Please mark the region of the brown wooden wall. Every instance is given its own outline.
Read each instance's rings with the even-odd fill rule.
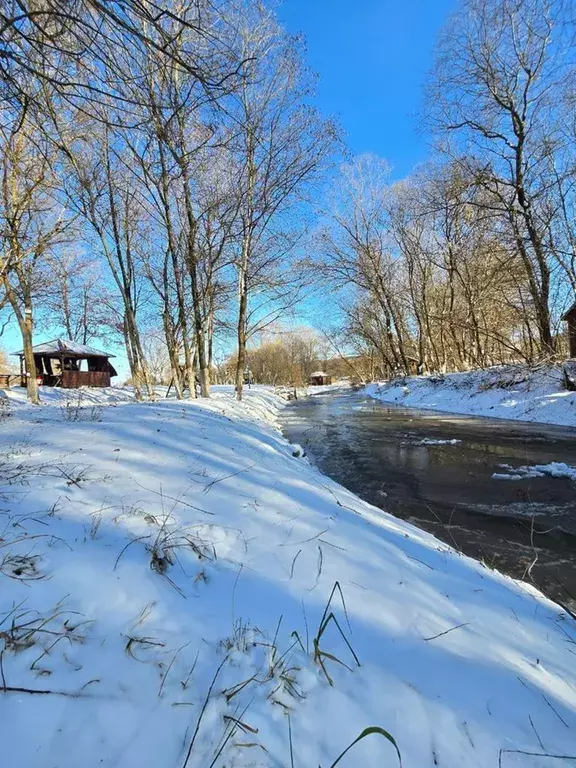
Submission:
[[[21,380],[21,376],[18,374],[14,374],[8,373],[6,374],[0,374],[0,387],[5,387],[9,388],[18,384],[20,384]]]
[[[95,387],[109,387],[111,383],[110,371],[63,371],[60,386],[64,388],[78,388],[82,386]]]
[[[564,317],[567,321],[568,329],[569,349],[569,353],[571,358],[576,358],[576,310],[572,310]]]

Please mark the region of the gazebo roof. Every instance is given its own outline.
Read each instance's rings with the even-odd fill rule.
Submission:
[[[576,311],[576,301],[565,313],[562,317],[562,320],[568,320],[569,316]]]
[[[310,377],[324,377],[328,375],[326,372],[322,371],[315,371],[310,374]]]
[[[54,355],[58,356],[63,355],[82,358],[95,357],[113,358],[113,355],[76,342],[71,340],[61,339],[57,339],[39,344],[33,347],[34,354],[45,355]],[[23,350],[12,354],[23,357]]]

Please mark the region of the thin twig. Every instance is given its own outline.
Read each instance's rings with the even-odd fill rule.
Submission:
[[[228,742],[236,732],[237,728],[241,727],[244,732],[246,732],[246,727],[253,732],[257,734],[258,730],[251,727],[236,718],[232,718],[228,716],[223,716],[228,719],[228,724],[233,723],[226,735],[226,730],[221,743],[215,754],[213,759],[208,768],[214,768],[219,758]],[[241,712],[240,717],[243,717],[251,705],[252,699]]]
[[[131,540],[123,548],[117,558],[114,565],[113,570],[116,570],[118,564],[122,556],[127,549],[133,544],[141,540],[148,539],[150,535],[144,535]]]
[[[348,550],[345,548],[328,541],[324,539],[319,539],[320,542],[327,545],[332,547],[341,551],[347,552]]]
[[[2,679],[2,688],[5,693],[7,689],[5,676],[4,672],[3,661],[3,656],[4,650],[3,648],[1,652],[0,650],[0,675]]]
[[[231,608],[232,628],[232,632],[234,632],[235,620],[235,603],[236,591],[239,579],[244,566],[243,567],[243,563],[241,563],[234,582],[231,599]]]
[[[302,544],[307,543],[316,539],[317,539],[330,529],[324,529],[316,534],[304,540],[296,542],[288,542],[283,544],[277,545],[282,547],[287,546],[293,546]]]
[[[506,753],[513,754],[519,754],[529,756],[545,757],[551,759],[567,760],[571,760],[576,761],[576,755],[558,755],[542,752],[544,753],[538,753],[520,750],[506,749],[500,749],[498,767],[502,768],[502,755]]]
[[[214,516],[215,513],[211,512],[185,501],[181,498],[176,497],[172,497],[166,494],[162,491],[161,493],[152,489],[147,488],[140,483],[136,479],[134,482],[141,488],[147,492],[160,496],[190,508],[208,515]]]
[[[228,475],[226,475],[220,478],[217,478],[207,484],[204,488],[202,492],[205,494],[207,494],[213,486],[225,480],[230,479],[246,472],[253,468],[256,465],[253,463],[248,466]]]
[[[424,641],[428,641],[436,639],[449,633],[459,628],[464,627],[469,625],[469,623],[467,622],[455,626],[451,628],[433,636],[425,638],[423,638]]]
[[[293,741],[292,738],[291,719],[290,716],[290,712],[288,712],[288,728],[289,736],[290,758],[290,764],[291,768],[294,768]]]
[[[194,732],[191,739],[183,765],[183,768],[187,768],[191,756],[194,743],[199,731],[202,720],[215,684],[220,672],[224,665],[228,661],[228,657],[226,655],[218,667],[214,675],[208,690],[201,710],[198,719]]]
[[[544,700],[550,708],[556,715],[560,721],[564,724],[565,727],[569,728],[568,724],[562,717],[543,693],[541,693],[541,695]]]
[[[158,695],[160,697],[167,677],[177,657],[182,650],[190,644],[190,641],[179,648],[175,653],[166,670],[165,674],[163,675],[161,683],[159,688]]]
[[[302,550],[299,550],[298,552],[293,559],[291,567],[290,575],[290,579],[292,579],[294,574],[294,569],[296,561],[299,555],[301,554]]]
[[[538,740],[540,747],[544,752],[545,748],[541,739],[536,729],[532,720],[531,715],[529,715],[529,720],[532,728]]]
[[[88,698],[88,697],[79,692],[73,692],[42,689],[32,689],[23,687],[9,686],[2,686],[2,693],[23,693],[37,695],[54,695],[72,698]]]

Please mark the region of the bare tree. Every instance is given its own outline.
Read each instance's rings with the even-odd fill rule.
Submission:
[[[537,323],[539,344],[543,355],[553,354],[555,349],[551,317],[553,255],[549,249],[551,224],[548,205],[550,159],[562,142],[557,107],[572,68],[570,56],[573,49],[564,3],[556,0],[466,0],[443,34],[431,90],[431,113],[445,150],[455,157],[487,192],[491,199],[490,205],[506,226],[510,252],[523,266]]]
[[[254,380],[259,383],[276,385],[287,384],[302,386],[307,384],[310,374],[316,369],[325,365],[327,354],[327,344],[315,330],[304,328],[298,328],[293,331],[277,325],[271,327],[254,337],[247,351],[247,360],[250,372]],[[235,355],[227,363],[234,377],[237,362]]]
[[[141,278],[139,250],[147,240],[143,227],[144,218],[142,204],[121,157],[121,147],[112,141],[109,128],[90,121],[81,126],[82,134],[69,132],[61,137],[60,145],[66,157],[68,174],[66,189],[70,207],[83,217],[92,232],[88,242],[97,249],[107,265],[121,301],[122,311],[121,327],[137,397],[141,397],[143,385],[149,393],[151,386],[147,373],[138,319],[139,314],[146,304],[145,287]]]
[[[99,262],[94,258],[78,252],[74,249],[63,248],[46,255],[46,268],[51,274],[51,286],[46,292],[44,315],[46,327],[53,327],[63,330],[67,338],[85,345],[92,341],[111,334],[114,326],[115,300],[104,276]]]
[[[381,375],[433,371],[462,370],[517,359],[534,360],[533,329],[537,328],[529,298],[529,289],[523,264],[510,254],[508,238],[498,214],[491,209],[488,193],[469,176],[465,176],[459,163],[426,166],[400,183],[389,184],[387,164],[377,158],[363,157],[343,169],[342,180],[337,184],[332,214],[318,236],[318,256],[312,267],[316,280],[320,276],[332,290],[339,290],[338,306],[347,343],[358,347],[361,355],[377,361],[372,368]]]
[[[297,248],[305,222],[306,196],[319,178],[335,143],[335,129],[310,106],[311,78],[304,65],[301,44],[284,33],[271,11],[256,0],[232,0],[227,3],[124,0],[120,3],[97,0],[0,0],[0,99],[37,125],[44,157],[59,157],[49,165],[70,209],[81,221],[75,236],[108,271],[98,287],[111,288],[115,296],[98,295],[96,282],[64,250],[37,252],[35,274],[52,269],[54,280],[47,299],[54,325],[84,342],[93,336],[95,326],[121,329],[137,397],[152,386],[142,328],[162,328],[179,398],[187,387],[194,397],[197,374],[203,396],[208,396],[216,336],[235,327],[239,350],[236,376],[240,398],[247,340],[293,308],[303,287]]]
[[[1,183],[0,212],[2,239],[2,250],[0,268],[1,285],[18,323],[22,337],[23,351],[27,373],[27,389],[29,401],[39,403],[33,344],[34,314],[36,302],[46,290],[48,282],[44,267],[44,259],[61,240],[70,220],[58,198],[58,179],[54,169],[54,155],[53,146],[36,126],[28,121],[25,110],[4,114],[5,120],[0,129],[0,139],[2,152],[0,164]]]
[[[3,99],[28,106],[36,104],[38,85],[47,86],[69,105],[82,112],[109,123],[141,125],[145,98],[135,79],[126,76],[131,70],[131,63],[143,50],[163,56],[185,78],[199,84],[208,100],[216,99],[242,76],[243,63],[232,56],[228,37],[215,31],[226,27],[226,22],[218,6],[205,0],[190,0],[186,3],[169,0],[158,2],[154,0],[123,0],[119,2],[99,0],[0,0],[0,74]],[[101,110],[100,105],[114,105],[116,111]]]
[[[390,370],[399,370],[407,373],[414,358],[414,347],[410,329],[406,323],[403,302],[404,272],[402,263],[397,257],[390,231],[389,211],[390,199],[387,164],[373,157],[365,156],[344,168],[330,223],[320,233],[320,247],[325,257],[322,263],[322,272],[332,285],[343,287],[351,286],[360,292],[359,301],[352,305],[353,323],[364,326],[364,333],[368,334],[379,350],[383,360]]]
[[[238,288],[237,349],[236,387],[238,399],[242,399],[243,375],[246,364],[246,347],[249,334],[250,299],[253,293],[271,284],[273,292],[279,283],[271,277],[291,251],[287,248],[285,216],[302,200],[305,189],[315,182],[334,149],[336,136],[334,125],[321,119],[314,109],[306,105],[311,92],[310,76],[303,64],[302,52],[297,41],[286,35],[269,12],[257,6],[255,20],[247,15],[240,27],[244,48],[240,58],[247,61],[246,77],[239,86],[232,111],[239,129],[234,153],[239,197],[240,242],[237,259]]]
[[[165,278],[170,269],[175,280],[178,322],[185,358],[185,368],[190,393],[194,393],[195,369],[197,360],[202,396],[209,397],[210,375],[210,338],[213,325],[218,275],[231,232],[231,206],[222,173],[217,170],[222,164],[220,155],[225,141],[225,132],[220,111],[213,104],[213,114],[205,110],[205,95],[198,83],[182,78],[181,73],[172,61],[155,58],[143,61],[148,99],[149,120],[146,131],[147,139],[142,148],[129,141],[131,149],[138,162],[157,221],[162,226],[165,251],[161,296],[166,309],[171,298]],[[170,337],[168,347],[174,349],[175,331],[164,322],[164,326]],[[172,367],[177,365],[174,352]],[[189,290],[190,302],[185,298]],[[156,291],[161,284],[156,280]]]

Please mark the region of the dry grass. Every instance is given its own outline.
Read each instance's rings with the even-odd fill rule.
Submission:
[[[67,394],[66,398],[59,406],[63,420],[70,422],[82,422],[86,421],[93,422],[101,422],[104,406],[90,403],[86,403],[82,392],[79,390],[73,394]]]
[[[0,391],[0,421],[6,419],[12,415],[10,399],[9,401],[8,397],[4,393]]]
[[[83,618],[78,612],[63,609],[63,600],[51,610],[45,613],[30,609],[23,610],[24,601],[14,607],[0,618],[0,654],[2,661],[2,677],[3,687],[6,688],[5,659],[11,654],[15,654],[36,647],[39,652],[28,668],[38,676],[52,675],[53,670],[46,664],[54,648],[62,642],[70,644],[81,643],[86,639],[79,629],[91,623]]]

